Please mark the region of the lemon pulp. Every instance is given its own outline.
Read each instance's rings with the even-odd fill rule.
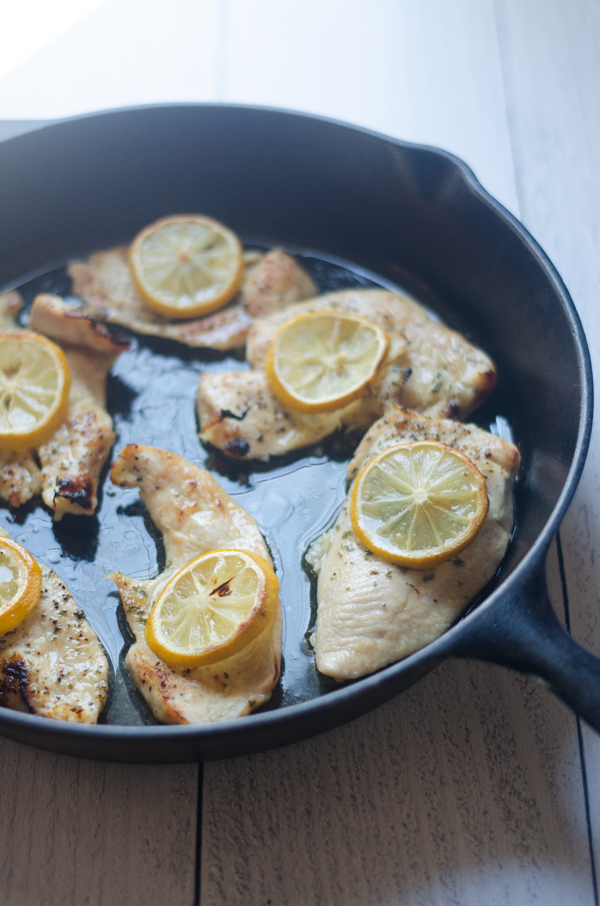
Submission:
[[[450,559],[474,540],[488,513],[488,500],[485,479],[472,461],[453,447],[433,441],[395,445],[381,452],[363,470],[356,480],[351,497],[351,519],[354,531],[363,544],[383,558],[402,565],[424,568]]]
[[[66,360],[60,347],[41,335],[26,331],[0,334],[0,447],[4,449],[22,449],[39,445],[49,439],[66,415],[70,385],[70,374]]]
[[[226,550],[204,554],[182,569],[167,583],[151,609],[146,626],[146,638],[153,652],[173,666],[200,666],[217,662],[235,654],[252,641],[272,621],[278,602],[278,580],[268,563],[261,557],[246,551]]]
[[[190,318],[211,312],[224,305],[238,291],[243,275],[243,251],[237,236],[230,230],[213,219],[199,215],[181,215],[162,219],[144,229],[135,239],[130,250],[130,265],[134,282],[141,297],[152,307],[171,318]]]
[[[38,603],[40,597],[42,581],[40,567],[28,551],[9,538],[0,537],[0,634],[8,632],[16,628]]]
[[[266,361],[267,378],[274,394],[288,407],[300,412],[325,412],[341,408],[359,397],[376,376],[389,348],[389,337],[379,326],[361,317],[338,312],[313,312],[296,318],[282,326],[272,342]]]

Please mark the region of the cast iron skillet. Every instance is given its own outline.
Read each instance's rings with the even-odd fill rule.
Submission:
[[[524,460],[517,496],[517,530],[499,583],[483,601],[435,643],[374,675],[301,703],[210,726],[81,726],[0,709],[0,732],[9,737],[65,754],[132,762],[176,762],[238,755],[297,741],[353,719],[402,691],[447,657],[477,657],[538,675],[591,725],[600,731],[600,661],[575,643],[560,624],[549,603],[543,575],[546,551],[573,494],[584,463],[592,419],[592,383],[589,356],[580,322],[567,292],[551,263],[522,226],[482,189],[466,165],[446,152],[402,142],[322,118],[269,109],[215,105],[184,105],[123,110],[69,120],[0,144],[0,286],[18,282],[23,276],[132,237],[144,225],[167,213],[205,211],[233,227],[245,240],[295,249],[310,248],[350,261],[408,289],[432,305],[445,320],[463,330],[495,358],[500,378],[492,410],[509,418]]]

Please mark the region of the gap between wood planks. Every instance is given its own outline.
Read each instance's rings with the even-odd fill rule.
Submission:
[[[598,177],[597,150],[600,137],[600,119],[597,100],[600,83],[600,60],[597,49],[600,38],[600,6],[596,0],[580,0],[576,3],[553,0],[494,0],[501,64],[507,102],[507,115],[522,219],[540,241],[572,291],[589,340],[596,374],[598,366],[597,288],[600,281],[597,252],[600,181]],[[593,502],[598,500],[598,426],[596,418],[587,463],[575,498],[564,520],[557,539],[563,597],[570,632],[597,653],[600,641],[597,590],[600,577],[594,556],[600,527]],[[597,860],[600,849],[600,741],[595,733],[578,719],[577,724],[595,900],[598,905]],[[571,607],[570,597],[578,606]]]

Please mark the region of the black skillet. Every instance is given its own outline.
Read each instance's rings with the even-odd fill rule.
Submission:
[[[522,226],[482,189],[466,165],[443,151],[413,145],[321,118],[268,109],[214,105],[185,105],[134,109],[83,117],[53,125],[0,144],[0,286],[16,285],[80,255],[130,240],[141,227],[166,213],[206,212],[234,228],[247,243],[319,251],[305,260],[340,259],[353,264],[339,273],[377,274],[380,282],[405,287],[493,355],[500,377],[491,402],[473,417],[486,426],[498,413],[508,419],[523,456],[523,468],[516,495],[517,527],[504,567],[482,601],[440,639],[401,662],[341,688],[315,683],[303,695],[275,698],[275,707],[242,719],[205,726],[164,727],[124,718],[89,728],[0,709],[0,732],[8,737],[65,754],[130,762],[176,762],[238,755],[298,741],[354,718],[402,691],[448,656],[475,657],[538,675],[591,725],[600,731],[600,661],[575,643],[562,627],[549,603],[543,575],[546,551],[573,494],[584,463],[592,419],[592,383],[589,356],[580,322],[567,292],[551,263]],[[54,533],[65,549],[92,529],[62,525]],[[323,459],[312,457],[289,465],[323,467]],[[284,676],[295,676],[289,648]],[[13,530],[33,518],[31,512],[13,521]],[[28,285],[38,289],[53,285],[39,278]],[[113,612],[116,602],[103,596],[102,607]],[[81,605],[93,607],[93,588]]]

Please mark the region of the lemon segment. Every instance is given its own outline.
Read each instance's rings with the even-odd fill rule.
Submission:
[[[0,634],[6,633],[16,628],[34,608],[40,599],[42,583],[40,567],[28,551],[9,538],[0,537]]]
[[[134,240],[129,251],[130,270],[138,293],[147,304],[169,318],[192,318],[212,312],[226,304],[239,289],[244,271],[243,250],[239,240],[233,232],[213,219],[199,215],[179,215],[161,219],[142,230]]]
[[[383,559],[396,564],[423,569],[450,559],[472,542],[483,525],[489,506],[485,479],[474,463],[457,449],[435,440],[395,445],[383,451],[370,461],[357,478],[352,491],[350,514],[354,532],[363,544]]]
[[[70,386],[70,372],[64,355],[60,347],[41,335],[26,331],[10,333],[0,333],[0,449],[19,450],[37,446],[49,439],[66,417]]]
[[[364,318],[337,312],[314,312],[296,317],[282,326],[274,338],[267,355],[266,366],[267,377],[271,390],[284,405],[293,410],[304,413],[330,412],[343,407],[358,398],[375,378],[388,352],[390,338],[382,328]]]
[[[146,639],[151,650],[171,666],[190,667],[209,665],[233,656],[253,640],[271,623],[278,606],[278,581],[270,565],[261,556],[242,550],[221,550],[202,555],[175,574],[161,591],[150,611],[146,625]]]

